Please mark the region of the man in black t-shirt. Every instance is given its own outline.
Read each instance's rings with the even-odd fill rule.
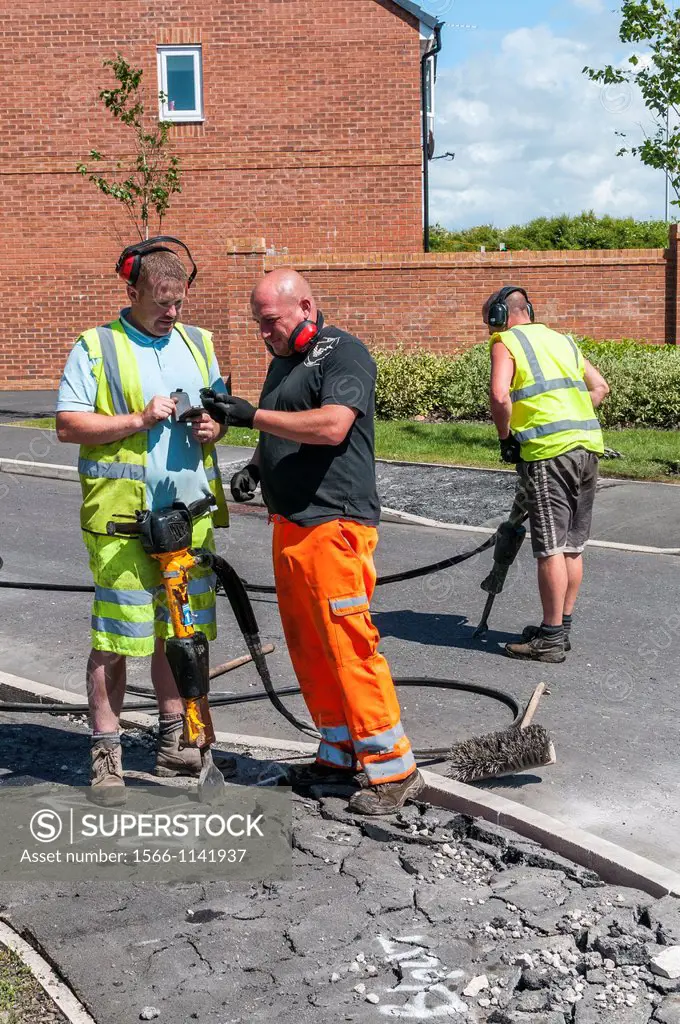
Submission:
[[[379,635],[368,611],[377,576],[373,560],[380,510],[376,487],[374,450],[375,362],[362,342],[341,329],[325,325],[308,283],[297,272],[283,268],[264,277],[254,289],[250,303],[262,337],[273,358],[263,388],[258,409],[238,397],[218,395],[203,402],[218,422],[258,429],[261,437],[252,462],[232,478],[231,487],[235,501],[250,501],[259,482],[274,525],[273,556],[278,602],[289,652],[305,701],[322,737],[315,762],[295,774],[294,785],[308,789],[318,784],[356,781],[361,787],[350,799],[350,810],[371,815],[391,813],[419,794],[424,786],[401,722],[400,709],[389,667],[378,649]]]

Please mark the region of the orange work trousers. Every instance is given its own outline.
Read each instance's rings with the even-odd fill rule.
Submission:
[[[415,769],[415,759],[401,723],[400,707],[387,661],[378,651],[379,634],[371,619],[369,607],[377,579],[373,556],[377,541],[377,529],[348,520],[336,520],[313,527],[302,527],[274,515],[273,562],[279,608],[291,660],[307,707],[322,737],[317,756],[319,763],[350,769],[362,766],[371,784],[394,782],[406,777]]]

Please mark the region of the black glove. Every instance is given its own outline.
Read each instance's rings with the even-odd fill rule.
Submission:
[[[241,470],[236,473],[231,479],[230,484],[231,491],[234,501],[241,503],[252,500],[255,491],[260,481],[260,470],[255,464],[249,464]]]
[[[499,439],[501,461],[508,464],[512,464],[516,465],[521,460],[520,449],[520,444],[511,432],[506,439]]]
[[[252,428],[255,414],[257,410],[247,401],[238,397],[216,392],[210,388],[203,388],[200,393],[203,406],[214,420],[223,425]]]

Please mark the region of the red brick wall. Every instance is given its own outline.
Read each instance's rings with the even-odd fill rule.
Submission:
[[[423,348],[440,354],[459,351],[488,336],[481,319],[481,307],[488,296],[504,284],[519,284],[527,289],[540,317],[553,326],[602,339],[632,337],[652,343],[663,343],[667,338],[666,289],[667,263],[664,250],[422,254],[405,259],[397,254],[380,257],[380,261],[297,259],[295,265],[313,284],[322,307],[351,331],[363,336],[373,346],[383,350]],[[268,268],[283,261],[267,258]]]
[[[408,253],[421,246],[420,46],[417,20],[387,0],[211,0],[174,0],[164,6],[152,0],[12,0],[0,20],[0,38],[10,89],[4,90],[0,128],[0,213],[2,228],[0,325],[13,342],[0,350],[0,389],[52,384],[78,331],[111,318],[125,298],[112,273],[119,251],[135,237],[118,203],[102,196],[74,169],[94,147],[111,159],[98,166],[104,174],[131,157],[127,131],[116,124],[97,98],[99,90],[115,83],[101,62],[119,52],[145,71],[148,110],[156,110],[156,45],[167,43],[201,43],[203,51],[205,123],[172,127],[175,147],[184,167],[182,196],[175,197],[162,229],[187,240],[201,268],[191,315],[214,327],[222,341],[222,358],[227,360],[226,331],[230,320],[224,278],[227,236],[264,236],[269,250],[359,253],[378,249],[388,238],[390,251]]]
[[[655,344],[677,343],[678,298],[677,226],[672,227],[670,250],[539,252],[389,255],[283,258],[260,255],[261,272],[290,262],[310,280],[325,317],[361,337],[369,346],[384,351],[416,349],[445,354],[456,353],[489,336],[481,320],[481,308],[486,298],[503,284],[512,283],[527,288],[540,318],[553,326],[604,340],[629,337]],[[231,362],[235,388],[254,397],[262,380],[262,360],[244,322],[245,334],[231,333]],[[242,288],[232,294],[232,303],[247,309],[248,291]],[[230,257],[234,262],[249,260],[254,271],[257,262],[256,255]]]

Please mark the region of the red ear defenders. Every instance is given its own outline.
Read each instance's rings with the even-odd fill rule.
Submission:
[[[305,352],[316,338],[324,325],[324,321],[323,314],[319,311],[317,315],[317,321],[304,320],[293,331],[289,339],[289,343],[290,351],[300,355]]]
[[[522,294],[526,300],[529,314],[532,324],[535,319],[535,312],[525,289],[517,286],[504,286],[497,294],[494,301],[491,305],[488,312],[488,326],[499,330],[503,330],[507,327],[509,316],[509,312],[506,299],[512,294],[518,292]]]
[[[175,252],[166,245],[158,244],[164,242],[170,242],[181,247],[186,253],[191,263],[192,269],[188,278],[187,287],[190,287],[197,274],[197,267],[187,246],[180,240],[171,236],[158,236],[126,247],[121,254],[116,265],[116,273],[125,283],[134,287],[139,277],[143,257],[153,252]]]

